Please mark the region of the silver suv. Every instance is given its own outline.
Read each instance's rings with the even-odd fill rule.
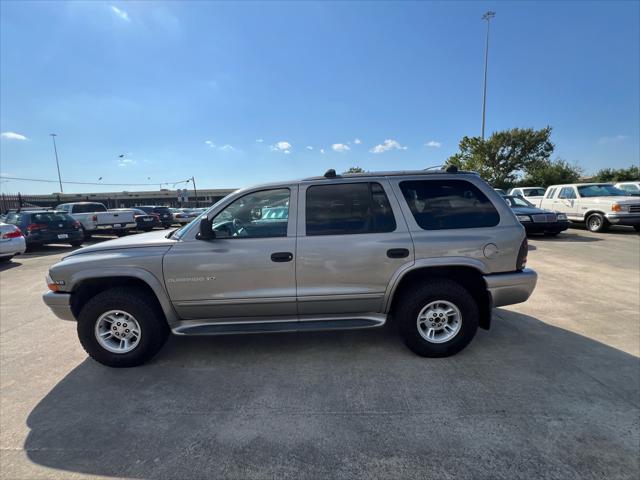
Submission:
[[[234,193],[211,207],[192,223],[168,234],[158,231],[110,241],[77,250],[50,268],[47,280],[49,291],[42,298],[59,318],[76,321],[80,342],[91,357],[108,366],[125,367],[143,364],[161,349],[170,332],[179,335],[208,335],[367,328],[378,327],[393,319],[409,348],[422,357],[444,357],[460,352],[473,338],[478,327],[489,329],[492,308],[526,301],[536,285],[536,272],[526,268],[527,243],[524,229],[507,204],[478,175],[450,168],[446,171],[413,171],[336,175],[332,169],[320,177],[248,188]]]

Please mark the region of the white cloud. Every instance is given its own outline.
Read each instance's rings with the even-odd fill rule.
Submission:
[[[280,141],[275,144],[270,146],[270,151],[281,152],[287,154],[291,153],[292,146],[289,142],[285,141]]]
[[[442,145],[442,143],[437,141],[432,140],[426,143],[425,142],[425,146],[435,148],[440,148]]]
[[[601,137],[598,141],[598,143],[602,145],[606,144],[619,143],[627,139],[628,137],[627,135],[617,134],[619,135]]]
[[[387,139],[381,144],[377,145],[370,150],[369,152],[379,154],[391,150],[406,150],[408,147],[402,145],[395,140],[391,139]]]
[[[136,164],[136,161],[130,158],[120,158],[119,161],[118,166],[121,167],[126,167],[131,166]]]
[[[362,142],[359,138],[355,138],[357,139],[354,139],[353,143],[357,145],[361,144]]]
[[[2,132],[0,135],[1,138],[9,140],[16,140],[23,141],[27,140],[27,137],[21,134],[15,132],[11,132],[10,131],[6,132]]]
[[[235,151],[236,149],[232,146],[228,144],[225,144],[219,148],[219,150],[224,151]]]
[[[337,152],[346,152],[350,150],[350,148],[348,145],[344,144],[337,143],[332,145],[332,149]]]
[[[208,146],[213,149],[216,149],[220,151],[236,151],[237,149],[231,145],[227,144],[224,145],[219,147],[212,141],[207,139],[204,143]]]
[[[258,143],[262,143],[265,141],[261,138],[257,139],[256,138],[256,142]]]
[[[315,148],[312,146],[306,146],[306,149],[308,150],[312,150]]]
[[[130,23],[130,19],[127,12],[116,7],[112,5],[111,4],[110,8],[113,13],[122,20]]]
[[[324,154],[325,152],[325,150],[321,148],[320,150],[319,150],[321,154]]]
[[[217,147],[216,146],[211,140],[206,140],[204,143],[210,147],[213,148]]]

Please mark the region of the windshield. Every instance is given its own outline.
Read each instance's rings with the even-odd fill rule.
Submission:
[[[545,189],[541,188],[533,188],[531,189],[523,189],[523,192],[525,197],[536,196],[543,196],[545,192]]]
[[[504,196],[505,201],[509,206],[514,207],[535,207],[535,206],[523,198],[518,196]]]
[[[580,197],[593,197],[616,196],[627,196],[628,194],[622,190],[617,188],[612,185],[608,184],[602,184],[598,185],[577,186]]]

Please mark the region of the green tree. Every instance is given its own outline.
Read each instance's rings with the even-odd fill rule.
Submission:
[[[570,164],[564,160],[559,158],[555,160],[547,160],[535,163],[528,168],[523,179],[518,184],[522,186],[538,186],[545,187],[552,185],[567,183],[575,183],[579,181],[582,171],[579,166]]]
[[[357,167],[351,167],[342,174],[357,173],[365,173],[365,171],[363,168],[359,167],[355,166]]]
[[[505,188],[514,185],[523,172],[527,171],[549,160],[555,146],[550,140],[551,126],[539,130],[517,128],[493,133],[488,139],[483,140],[479,137],[464,137],[460,142],[459,146],[460,152],[448,158],[448,163],[455,165],[460,169],[476,171],[495,188]]]
[[[594,177],[594,181],[599,182],[616,182],[627,181],[640,180],[640,167],[635,165],[628,168],[617,169],[607,168],[599,170]]]

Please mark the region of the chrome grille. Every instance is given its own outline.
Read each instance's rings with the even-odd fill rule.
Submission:
[[[640,204],[629,205],[629,212],[632,213],[640,213]]]
[[[550,223],[557,222],[557,218],[556,214],[539,214],[535,215],[532,215],[533,222],[538,223]]]

